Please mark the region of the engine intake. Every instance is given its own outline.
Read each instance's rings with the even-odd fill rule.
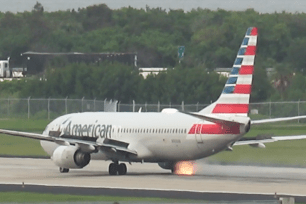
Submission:
[[[81,150],[74,146],[58,146],[60,147],[56,148],[53,154],[52,159],[57,166],[64,168],[82,168],[88,165],[91,159],[91,157],[89,153],[85,153],[81,151]]]

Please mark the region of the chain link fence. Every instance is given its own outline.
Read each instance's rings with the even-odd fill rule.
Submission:
[[[166,108],[174,108],[182,111],[195,112],[199,111],[210,104],[186,104],[183,102],[180,104],[159,104],[161,103],[151,104],[146,103],[142,104],[139,104],[134,101],[130,104],[123,104],[117,101],[98,100],[76,99],[70,99],[66,98],[62,99],[55,99],[51,98],[47,99],[25,98],[0,98],[0,118],[17,118],[40,119],[48,119],[50,120],[62,115],[70,113],[83,112],[95,112],[99,111],[110,112],[159,112]],[[273,102],[251,103],[250,106],[250,110],[251,116],[257,119],[260,118],[268,118],[285,117],[302,115],[306,115],[306,101],[290,101],[288,102]]]

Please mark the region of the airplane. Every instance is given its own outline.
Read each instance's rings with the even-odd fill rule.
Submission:
[[[80,169],[88,165],[92,159],[111,161],[108,169],[109,175],[124,175],[128,172],[125,162],[144,162],[157,163],[161,168],[170,170],[174,173],[176,163],[182,161],[191,161],[210,156],[225,150],[232,150],[235,145],[250,145],[256,147],[265,147],[264,143],[286,140],[306,139],[306,135],[294,136],[277,136],[258,140],[254,139],[248,140],[242,138],[250,129],[252,125],[272,122],[285,121],[306,118],[306,116],[300,116],[252,121],[248,115],[253,73],[258,31],[256,27],[248,28],[225,86],[219,98],[213,103],[199,112],[185,112],[170,108],[164,109],[160,112],[95,112],[73,113],[60,116],[48,124],[42,134],[0,129],[0,133],[36,139],[40,141],[42,147],[51,157],[54,163],[58,166],[61,173],[66,173],[71,169]]]

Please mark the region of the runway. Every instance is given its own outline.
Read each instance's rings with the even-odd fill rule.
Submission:
[[[207,164],[203,161],[197,162],[198,172],[193,176],[184,176],[172,175],[170,171],[161,169],[157,164],[137,164],[127,165],[128,169],[127,175],[121,176],[110,176],[107,171],[109,162],[101,161],[91,161],[89,165],[83,169],[77,170],[71,169],[69,173],[59,173],[58,169],[51,160],[47,159],[11,158],[0,158],[0,184],[25,184],[25,186],[35,184],[41,185],[85,187],[111,189],[131,189],[178,191],[195,192],[218,193],[251,194],[274,195],[276,191],[278,195],[306,196],[306,169],[300,168],[268,167],[244,166],[218,165]]]

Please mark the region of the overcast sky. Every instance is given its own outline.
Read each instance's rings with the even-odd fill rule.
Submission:
[[[306,12],[306,0],[0,0],[1,5],[0,7],[0,11],[4,12],[8,11],[16,13],[16,12],[31,11],[33,7],[37,1],[41,3],[46,11],[52,11],[72,9],[76,9],[89,6],[90,5],[105,3],[112,9],[116,9],[129,6],[136,8],[143,8],[147,5],[151,7],[161,7],[165,9],[183,9],[186,11],[199,7],[204,8],[208,8],[214,10],[218,8],[229,10],[244,10],[249,8],[253,8],[257,11],[262,13],[281,12],[283,11],[295,13],[296,12]]]

